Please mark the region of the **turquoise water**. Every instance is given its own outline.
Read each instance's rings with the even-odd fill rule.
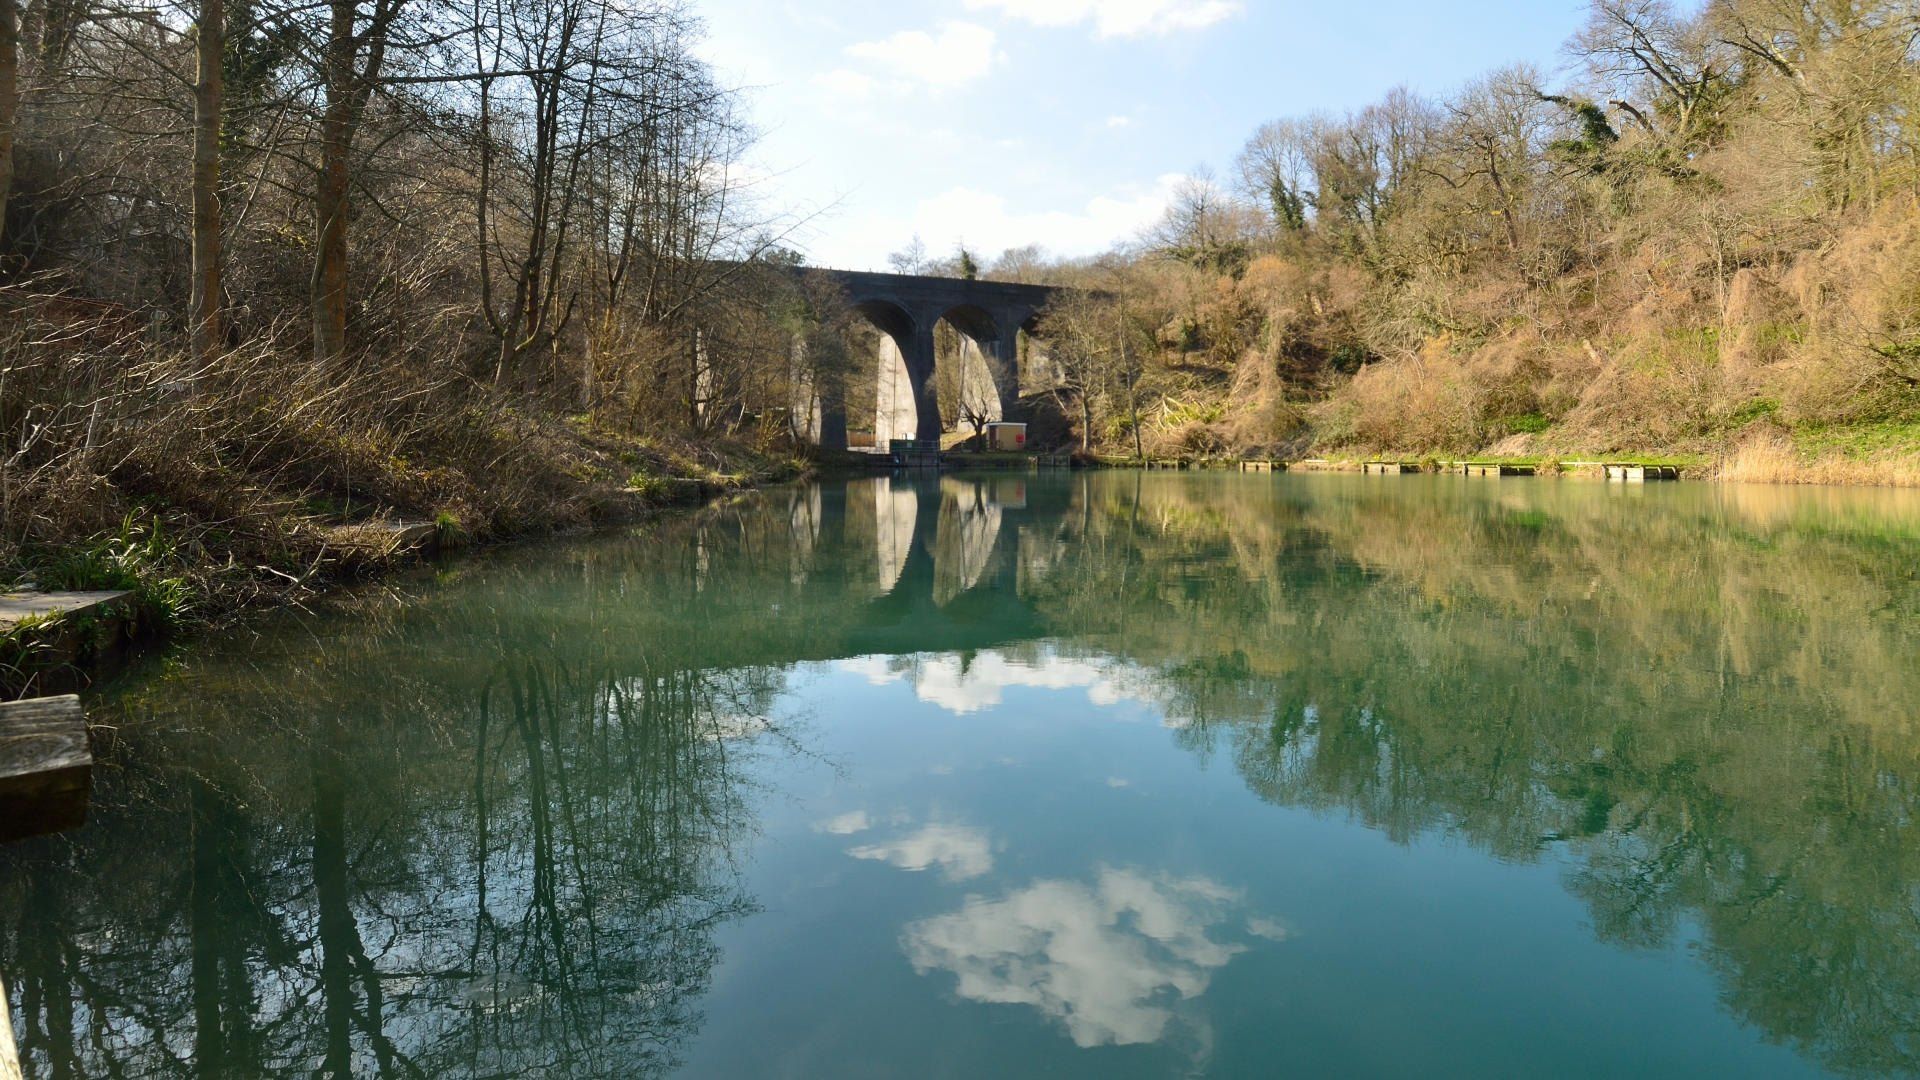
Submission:
[[[1691,1076],[1902,1075],[1920,1066],[1920,502],[1897,493],[1556,481],[1098,473],[836,481],[781,490],[623,533],[466,559],[167,655],[101,689],[88,704],[105,731],[92,822],[82,831],[0,850],[0,968],[28,1076]]]

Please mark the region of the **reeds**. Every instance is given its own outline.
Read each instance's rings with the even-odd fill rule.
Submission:
[[[0,587],[30,579],[85,579],[56,569],[108,563],[74,559],[119,537],[142,558],[118,561],[140,587],[162,592],[183,581],[205,614],[312,586],[332,564],[327,532],[338,525],[399,517],[436,523],[443,532],[477,539],[586,524],[613,508],[645,502],[626,491],[631,477],[685,470],[672,451],[558,417],[560,403],[510,393],[471,378],[459,360],[417,354],[352,356],[335,363],[317,363],[298,342],[267,336],[201,364],[123,308],[0,289]]]
[[[1858,457],[1835,452],[1812,455],[1802,454],[1786,437],[1771,433],[1747,438],[1726,455],[1715,470],[1716,478],[1724,481],[1773,484],[1858,485],[1920,487],[1920,458],[1887,454]]]

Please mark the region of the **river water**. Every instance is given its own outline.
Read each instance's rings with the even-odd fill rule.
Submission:
[[[1898,1075],[1920,1071],[1920,499],[1899,493],[1509,479],[1103,473],[844,480],[784,489],[623,533],[461,559],[154,659],[89,700],[104,731],[92,821],[84,830],[0,850],[0,966],[28,1076],[1656,1076]]]

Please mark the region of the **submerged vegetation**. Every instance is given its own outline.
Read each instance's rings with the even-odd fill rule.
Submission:
[[[1723,454],[1730,475],[1920,483],[1920,456],[1909,434],[1920,413],[1920,20],[1907,0],[1714,0],[1695,10],[1663,0],[1593,0],[1585,28],[1568,44],[1570,75],[1512,66],[1437,99],[1398,89],[1358,113],[1282,118],[1255,131],[1229,173],[1190,180],[1161,224],[1133,246],[1096,260],[1048,268],[1030,251],[1010,252],[987,276],[1053,278],[1105,293],[1108,309],[1095,318],[1061,316],[1093,341],[1069,359],[1103,369],[1090,387],[1092,442],[1131,449],[1126,417],[1138,412],[1149,453],[1262,451],[1559,456],[1665,451]]]

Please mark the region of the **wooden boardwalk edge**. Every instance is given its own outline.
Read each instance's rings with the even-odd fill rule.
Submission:
[[[0,1080],[23,1080],[23,1073],[16,1046],[12,1025],[9,1014],[7,994],[3,978],[0,981]]]
[[[93,759],[91,755],[84,713],[76,695],[0,703],[0,842],[73,827],[83,822],[91,789]]]

